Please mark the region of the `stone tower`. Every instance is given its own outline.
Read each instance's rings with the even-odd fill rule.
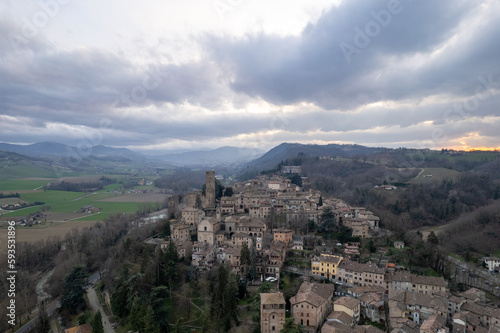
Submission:
[[[285,321],[285,307],[286,303],[284,297],[282,293],[278,292],[278,293],[260,293],[261,305],[260,309],[261,315],[261,333],[267,333],[278,332],[283,328]]]
[[[206,179],[205,200],[205,207],[208,208],[213,208],[215,205],[215,171],[211,170],[213,171],[206,171]]]

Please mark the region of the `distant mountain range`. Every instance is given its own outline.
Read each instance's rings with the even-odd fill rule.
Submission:
[[[231,147],[227,146],[209,150],[201,150],[176,153],[169,153],[155,156],[143,154],[124,148],[116,148],[100,145],[89,147],[76,147],[64,144],[52,142],[41,142],[28,145],[20,145],[4,143],[0,143],[0,151],[11,152],[31,157],[57,157],[78,156],[84,158],[105,159],[117,161],[133,161],[139,159],[182,166],[211,166],[223,165],[247,162],[262,155],[264,151],[256,149]]]
[[[381,152],[392,150],[388,148],[375,148],[358,145],[341,145],[337,144],[317,145],[293,143],[283,143],[273,148],[260,157],[248,163],[247,166],[260,171],[274,168],[281,162],[300,153],[311,156],[349,157],[356,156],[366,156],[375,154]]]
[[[40,142],[28,145],[19,145],[3,143],[0,143],[0,150],[9,152],[13,152],[32,157],[36,157],[57,156],[61,157],[66,156],[73,156],[77,155],[81,157],[87,157],[91,156],[100,157],[119,157],[129,159],[134,159],[143,155],[124,148],[115,148],[99,145],[88,147],[76,147],[54,142]]]
[[[211,150],[190,151],[181,153],[169,154],[156,157],[174,164],[181,165],[197,165],[214,166],[224,164],[231,164],[247,162],[262,156],[263,151],[256,149],[226,146]]]

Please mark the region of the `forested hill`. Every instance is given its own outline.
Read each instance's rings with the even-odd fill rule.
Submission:
[[[260,171],[274,168],[279,162],[300,154],[314,157],[325,156],[337,157],[368,156],[378,153],[391,151],[387,148],[374,148],[357,145],[340,145],[336,144],[320,145],[313,145],[293,143],[283,143],[268,151],[268,152],[259,158],[252,161],[247,164],[248,169],[253,170]]]
[[[500,154],[496,152],[473,152],[451,155],[446,151],[436,151],[409,149],[397,149],[365,156],[322,158],[299,154],[280,163],[286,165],[301,165],[302,175],[308,177],[312,187],[330,195],[344,199],[352,205],[366,206],[384,217],[384,223],[395,224],[395,228],[415,228],[427,225],[440,225],[459,217],[463,213],[470,212],[500,198]],[[373,187],[383,184],[391,184],[397,186],[397,190],[391,191]]]

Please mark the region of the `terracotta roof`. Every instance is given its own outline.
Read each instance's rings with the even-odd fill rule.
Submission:
[[[317,283],[303,282],[299,289],[297,295],[291,298],[290,301],[291,304],[296,304],[302,302],[306,302],[318,307],[330,297],[332,296],[335,289],[335,285],[331,284],[323,284]]]
[[[353,321],[353,317],[342,311],[333,311],[327,316],[326,320],[328,321],[332,321],[336,320],[346,325],[348,325]]]
[[[420,330],[437,332],[438,329],[443,328],[446,324],[446,319],[441,316],[438,314],[432,314],[423,322],[420,328]]]
[[[283,294],[284,293],[262,293],[260,294],[261,304],[286,304]]]
[[[70,328],[65,330],[64,332],[67,333],[92,333],[92,329],[90,325],[91,324],[86,323],[86,324]]]
[[[347,308],[352,309],[360,305],[360,301],[357,299],[350,297],[346,297],[344,296],[334,301],[334,306],[337,305],[341,305],[346,307]]]

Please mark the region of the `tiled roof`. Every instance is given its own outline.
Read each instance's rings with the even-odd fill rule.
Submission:
[[[296,304],[302,302],[306,302],[311,304],[315,306],[319,306],[326,300],[333,295],[335,288],[334,284],[323,284],[317,283],[303,282],[299,289],[298,294],[290,299],[291,304]]]
[[[360,301],[357,299],[350,297],[341,297],[334,302],[334,305],[341,305],[346,307],[347,308],[352,309],[360,305]]]
[[[261,300],[261,304],[286,304],[283,294],[284,293],[261,293],[260,296]]]

